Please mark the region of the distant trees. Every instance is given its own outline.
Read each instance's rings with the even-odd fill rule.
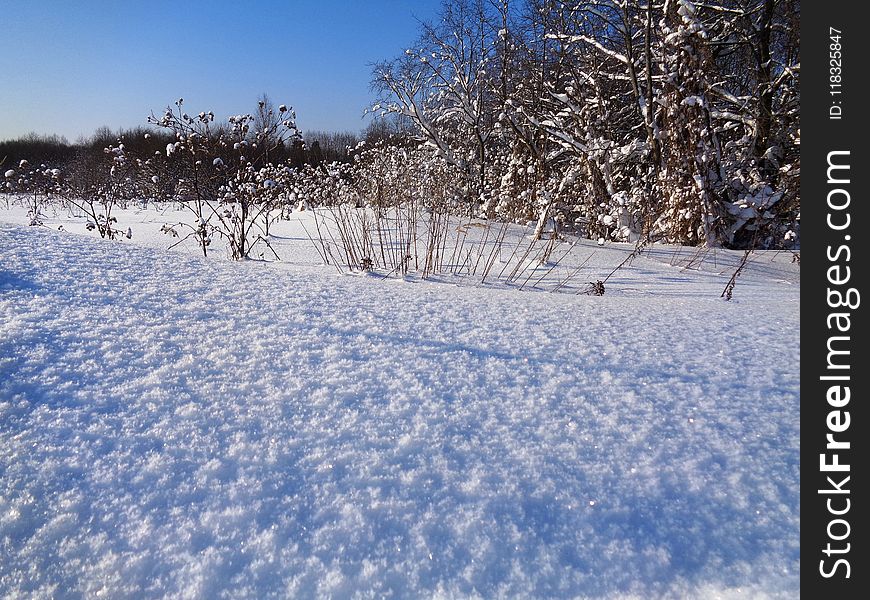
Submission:
[[[341,162],[349,162],[351,158],[351,152],[361,140],[359,136],[351,132],[334,132],[318,130],[308,130],[301,133],[308,151],[306,163],[315,166],[322,163]],[[315,143],[317,148],[315,151]]]
[[[0,164],[11,165],[18,165],[22,160],[26,160],[33,164],[43,164],[57,166],[71,159],[76,154],[76,148],[68,142],[65,137],[54,135],[42,135],[35,133],[31,133],[16,139],[4,141],[0,141]]]
[[[0,142],[0,166],[18,165],[22,159],[36,165],[44,164],[53,168],[61,167],[86,153],[98,157],[106,147],[123,139],[127,149],[139,156],[149,156],[165,149],[167,143],[174,139],[172,133],[142,126],[126,129],[113,130],[106,126],[98,128],[90,137],[83,137],[72,144],[63,136],[31,133],[21,137]],[[347,131],[308,130],[302,137],[271,144],[262,146],[262,152],[252,157],[256,162],[282,163],[289,161],[296,166],[315,163],[348,162],[351,158],[351,151],[361,140],[360,135]],[[263,121],[268,117],[268,108],[262,115],[258,100],[257,109],[253,114],[257,121],[253,129],[262,133],[277,124]],[[275,108],[264,94],[259,101],[265,99],[273,113]],[[318,151],[311,150],[315,141],[319,147]],[[376,125],[370,125],[369,130],[373,131]]]
[[[396,113],[381,112],[381,105],[376,105],[366,111],[370,116],[369,122],[363,132],[362,140],[369,144],[373,144],[382,141],[411,139],[414,133],[414,126],[410,119],[403,117]]]

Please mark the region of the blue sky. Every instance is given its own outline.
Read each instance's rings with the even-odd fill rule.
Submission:
[[[0,72],[0,141],[31,132],[65,135],[71,142],[105,124],[113,129],[145,125],[146,116],[184,96],[187,112],[214,111],[218,118],[253,111],[259,94],[266,92],[276,104],[284,103],[296,109],[298,126],[304,130],[322,129],[360,131],[366,124],[361,114],[371,100],[369,63],[399,55],[417,36],[417,19],[430,20],[436,17],[441,0],[327,0],[151,1],[0,0],[0,54],[4,59]]]

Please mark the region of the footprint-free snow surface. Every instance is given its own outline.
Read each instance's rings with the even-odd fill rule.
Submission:
[[[0,226],[0,597],[50,598],[565,597],[597,598],[718,597],[796,597],[799,577],[799,286],[748,268],[730,303],[718,298],[727,277],[712,279],[647,258],[624,272],[636,280],[621,294],[618,284],[600,297],[339,274],[325,267],[247,261],[235,263],[32,227]],[[643,281],[668,282],[647,293]]]

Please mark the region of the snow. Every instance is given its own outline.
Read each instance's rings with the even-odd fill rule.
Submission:
[[[319,597],[554,597],[633,598],[674,597],[792,598],[799,594],[799,270],[781,254],[763,254],[742,274],[731,303],[718,298],[734,262],[725,250],[707,257],[695,249],[653,248],[616,274],[601,297],[363,275],[341,275],[319,264],[308,240],[292,223],[275,223],[273,241],[284,262],[229,262],[216,251],[206,258],[158,232],[159,224],[179,222],[181,213],[118,209],[118,228],[132,228],[134,239],[110,242],[85,234],[84,222],[63,214],[46,214],[46,227],[22,227],[26,212],[15,208],[0,215],[0,597],[220,598]],[[616,266],[631,245],[583,243],[577,247]]]
[[[685,18],[694,17],[696,14],[697,10],[693,4],[687,0],[679,0],[678,14]]]

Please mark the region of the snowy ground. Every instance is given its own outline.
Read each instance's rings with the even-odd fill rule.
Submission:
[[[27,227],[21,209],[0,210],[0,596],[50,598],[484,597],[679,598],[795,598],[799,593],[799,268],[784,254],[758,254],[738,282],[732,303],[718,298],[740,254],[654,248],[617,274],[602,297],[338,273],[320,264],[307,239],[290,225],[274,230],[281,263],[196,257],[195,248],[164,249],[173,241],[157,233],[161,219],[171,223],[177,216],[130,210],[119,214],[119,226],[133,228],[133,239],[109,243],[84,234],[83,222],[58,213],[42,227]],[[587,280],[619,263],[631,246],[583,244],[578,251],[595,254]]]

